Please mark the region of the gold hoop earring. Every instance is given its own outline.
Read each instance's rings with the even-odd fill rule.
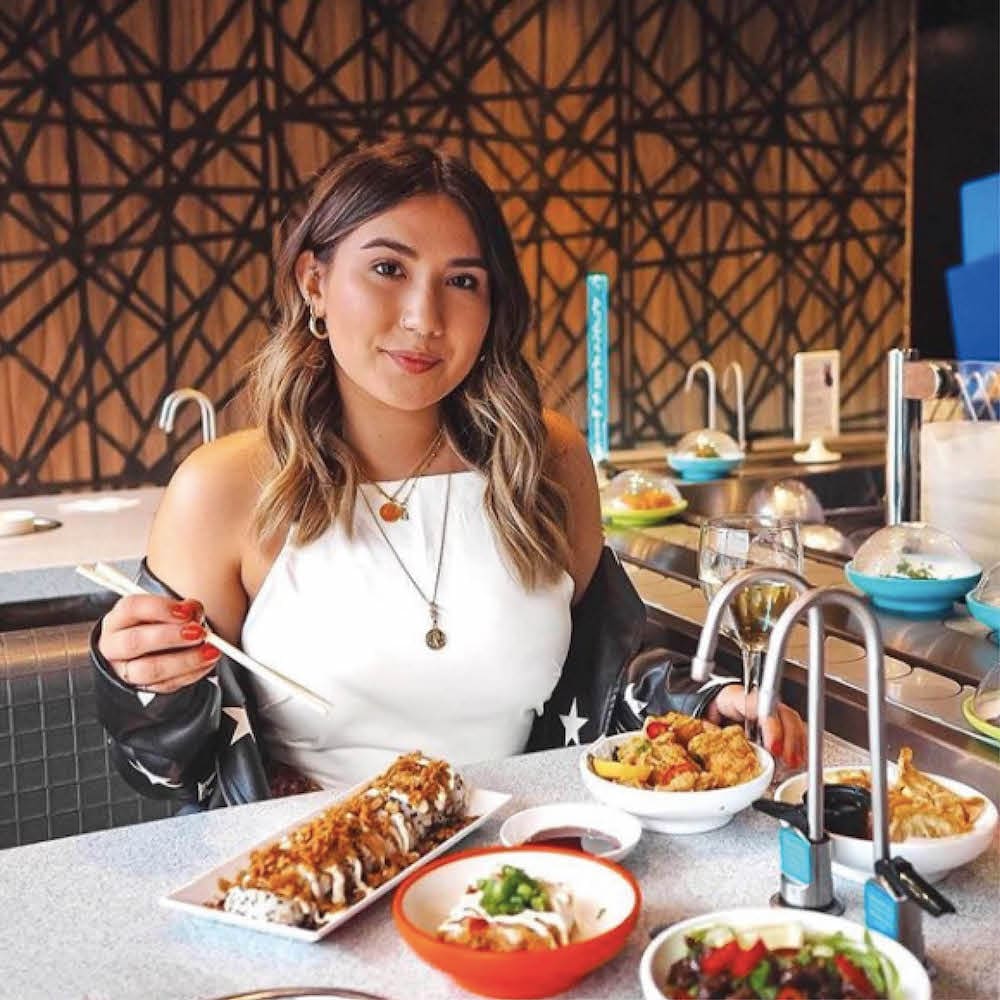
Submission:
[[[311,301],[308,303],[309,317],[307,325],[310,333],[313,337],[319,340],[325,340],[327,335],[327,326],[323,317],[317,315],[314,304]]]

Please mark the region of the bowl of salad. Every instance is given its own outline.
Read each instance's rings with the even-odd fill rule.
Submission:
[[[659,934],[647,947],[640,963],[640,978],[644,1000],[659,1000],[705,996],[737,996],[762,1000],[804,1000],[811,997],[848,998],[867,997],[879,1000],[931,1000],[931,988],[927,973],[916,957],[899,943],[844,918],[810,911],[797,911],[787,916],[771,908],[741,908],[721,911],[681,921]]]
[[[982,570],[949,535],[930,525],[918,522],[907,522],[883,528],[866,540],[844,569],[849,582],[868,596],[877,608],[907,617],[938,618],[951,614],[953,602],[962,598],[980,579]]]

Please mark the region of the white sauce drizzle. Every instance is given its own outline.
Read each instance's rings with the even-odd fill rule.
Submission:
[[[555,948],[569,943],[570,936],[575,926],[573,895],[567,886],[535,879],[547,894],[551,910],[537,911],[528,908],[517,914],[489,914],[482,906],[483,891],[474,888],[466,892],[451,910],[448,916],[438,929],[439,933],[462,932],[465,918],[480,918],[497,927],[510,943],[514,944],[521,939],[516,927],[526,927],[550,942],[550,947]]]

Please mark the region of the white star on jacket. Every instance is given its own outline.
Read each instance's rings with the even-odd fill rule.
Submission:
[[[636,716],[641,718],[648,702],[643,702],[636,698],[634,691],[635,684],[630,682],[626,687],[622,697],[627,706],[634,712]]]
[[[578,715],[577,704],[577,699],[574,697],[568,714],[559,716],[564,728],[565,735],[564,746],[568,746],[571,742],[580,745],[579,733],[584,726],[590,719]]]
[[[253,739],[255,739],[253,732],[249,723],[248,715],[245,709],[233,707],[223,707],[222,712],[234,721],[235,727],[230,742],[230,746],[236,743],[245,736],[249,736]]]
[[[161,785],[168,788],[177,789],[182,787],[182,782],[176,782],[170,779],[159,776],[150,771],[136,759],[129,758],[129,762],[131,767],[143,775],[151,785]]]
[[[212,772],[204,782],[197,782],[197,797],[199,802],[202,801],[211,790],[215,782],[216,776],[216,772]]]

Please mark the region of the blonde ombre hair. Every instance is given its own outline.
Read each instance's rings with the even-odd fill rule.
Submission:
[[[254,514],[254,529],[265,539],[295,523],[295,543],[305,544],[319,537],[338,517],[350,532],[361,471],[353,450],[341,434],[343,412],[328,342],[314,338],[308,330],[308,311],[296,279],[295,264],[303,252],[311,250],[319,261],[329,263],[341,239],[368,220],[415,195],[447,194],[465,211],[476,233],[489,272],[490,320],[480,360],[441,404],[443,424],[455,452],[486,476],[484,507],[510,564],[526,587],[554,581],[569,564],[566,493],[552,475],[539,384],[521,352],[531,316],[530,301],[508,229],[491,190],[473,169],[453,156],[416,144],[395,142],[364,148],[337,159],[317,177],[304,208],[285,219],[276,254],[275,311],[272,336],[252,365],[248,387],[252,414],[264,433],[270,465]]]

